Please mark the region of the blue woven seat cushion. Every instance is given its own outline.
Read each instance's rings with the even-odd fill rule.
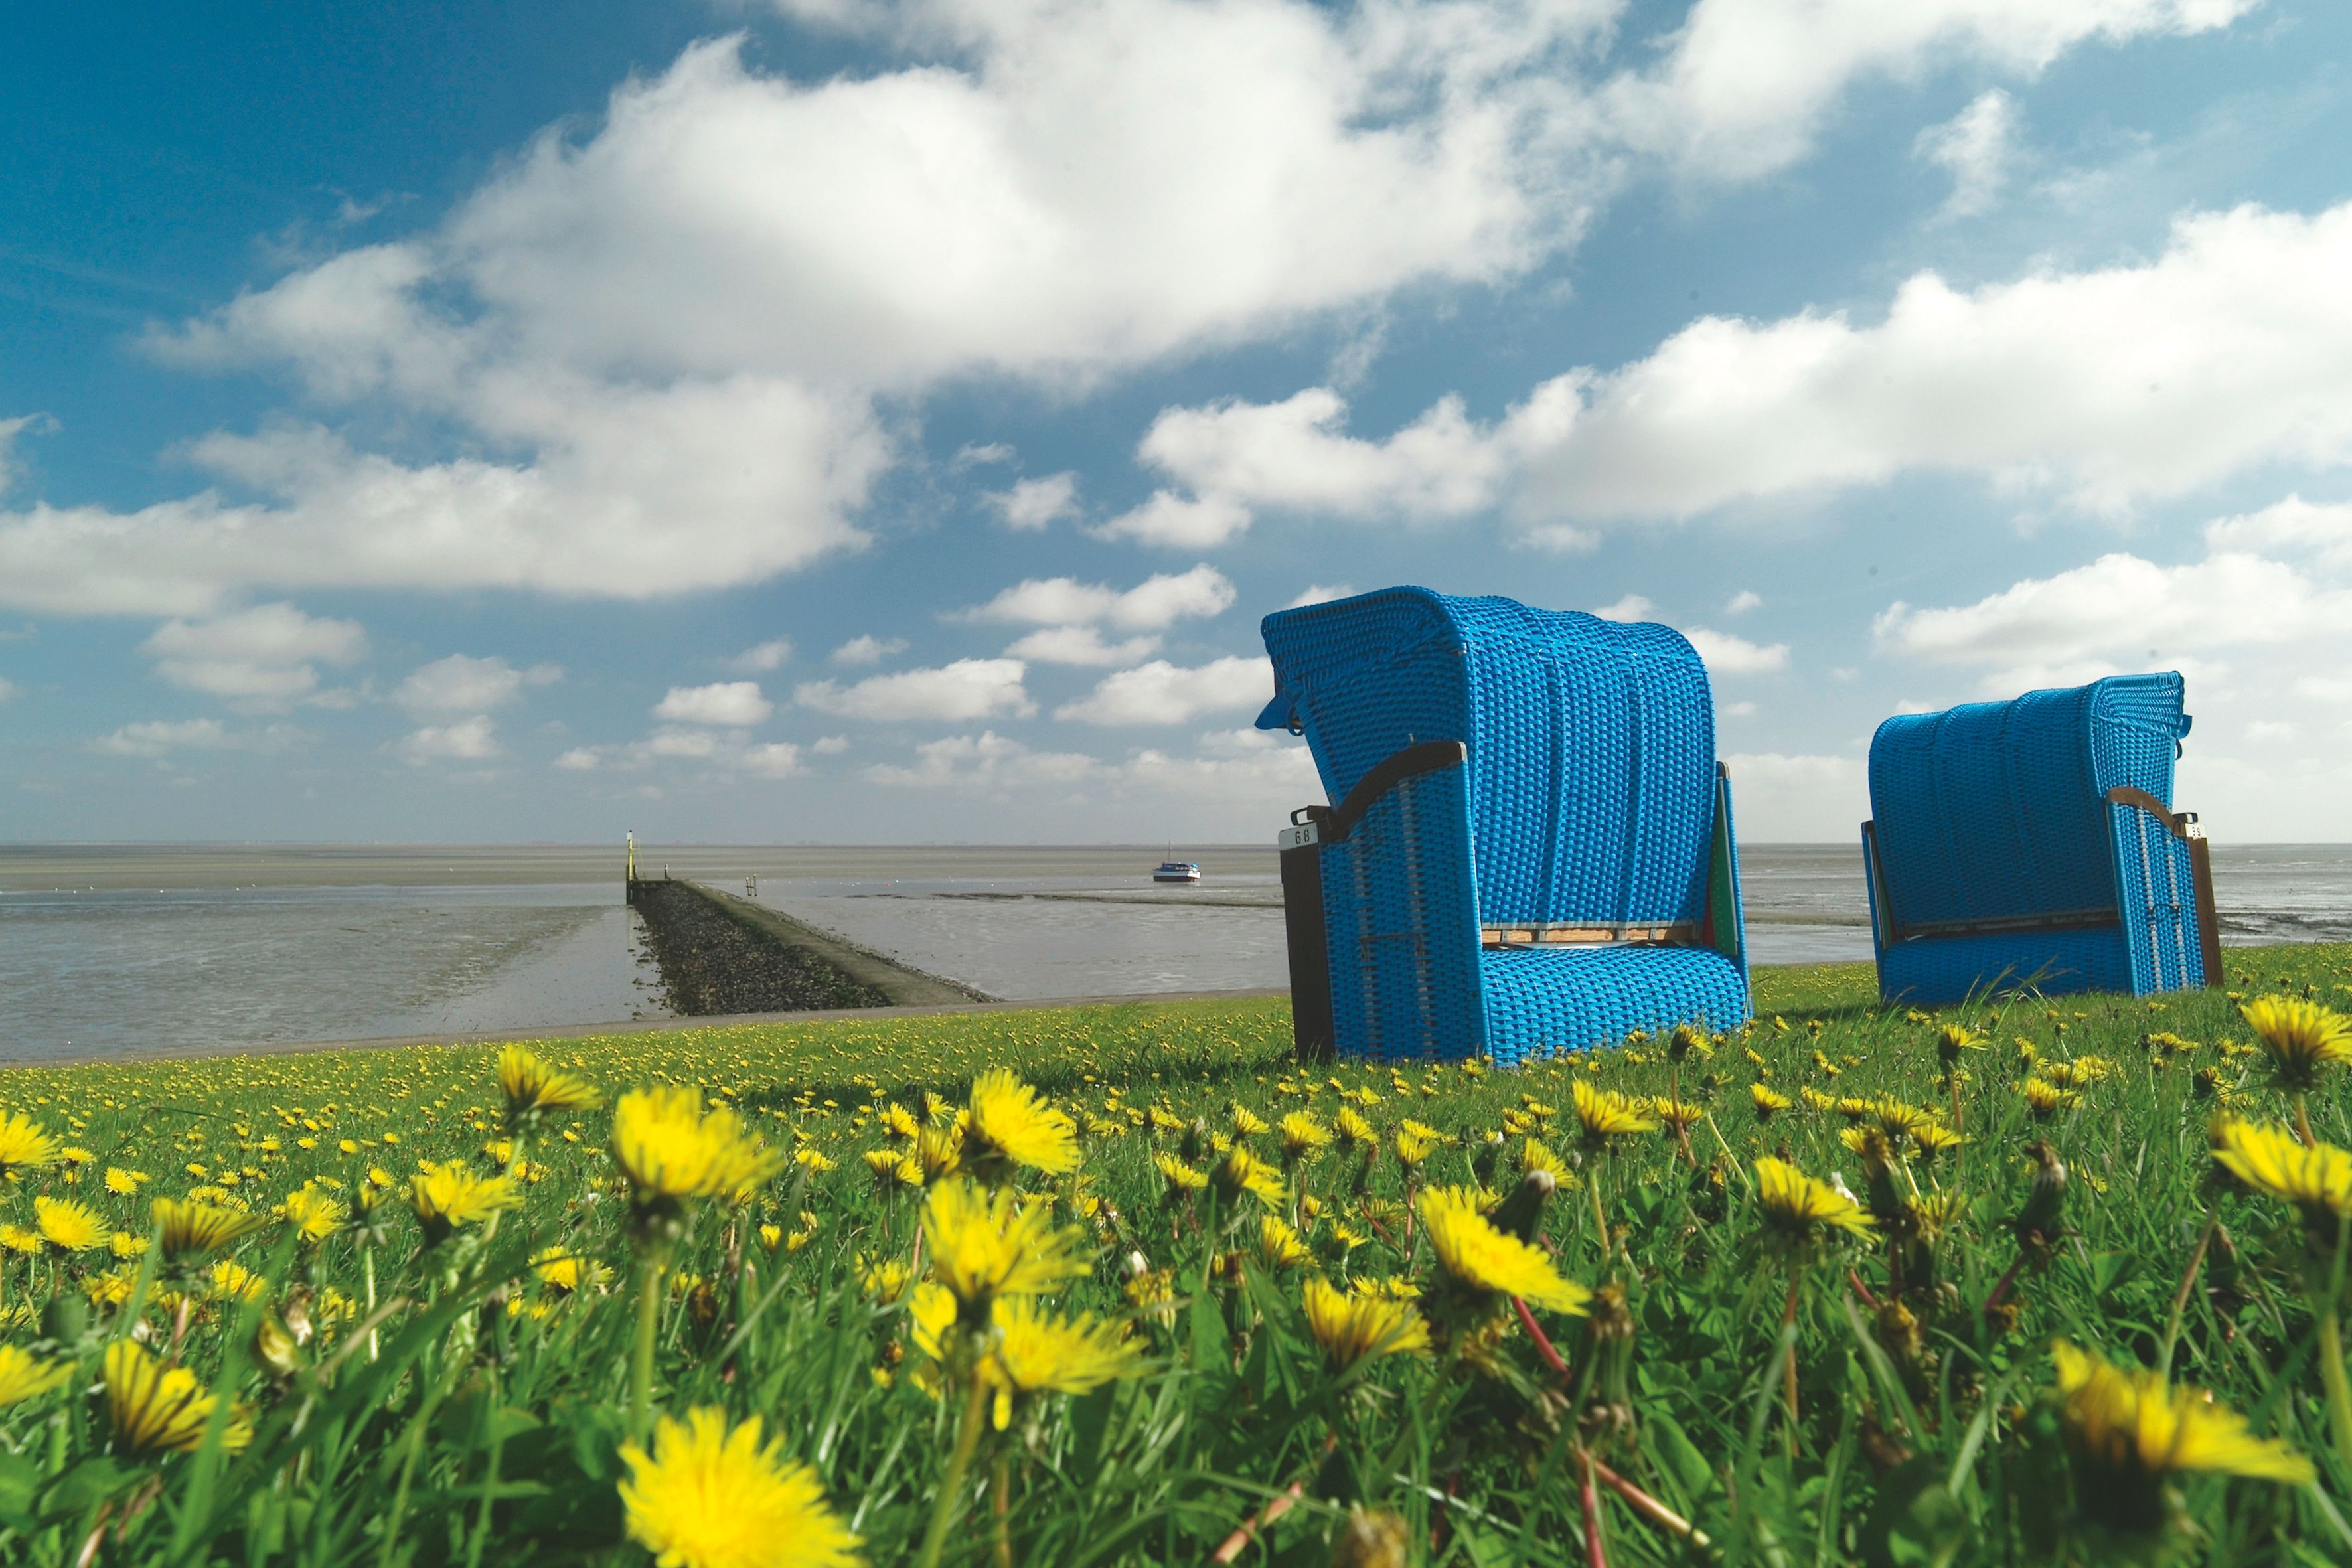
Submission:
[[[1568,1051],[1616,1046],[1634,1028],[1658,1034],[1685,1021],[1716,1029],[1735,1028],[1748,1017],[1746,987],[1738,963],[1719,952],[1706,948],[1564,944],[1483,950],[1478,957],[1490,1054],[1508,1066]]]
[[[2023,933],[1990,933],[1901,942],[1881,951],[1878,957],[1881,994],[1886,1003],[1926,1006],[1953,1005],[1990,991],[2028,987],[2051,995],[2091,991],[2134,992],[2130,956],[2124,931],[2116,929]]]

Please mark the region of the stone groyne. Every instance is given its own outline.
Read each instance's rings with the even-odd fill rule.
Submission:
[[[951,1004],[993,1000],[982,992],[913,969],[756,902],[690,880],[631,880],[626,897],[643,922],[671,1006],[687,1016]]]

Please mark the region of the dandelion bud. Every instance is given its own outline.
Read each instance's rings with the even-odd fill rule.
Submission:
[[[1334,1542],[1330,1562],[1331,1568],[1404,1568],[1409,1561],[1407,1526],[1401,1517],[1386,1510],[1367,1510],[1360,1507],[1352,1509]]]
[[[1539,1168],[1529,1170],[1492,1217],[1496,1229],[1527,1243],[1534,1242],[1541,1226],[1544,1203],[1558,1188],[1558,1179],[1549,1170]]]

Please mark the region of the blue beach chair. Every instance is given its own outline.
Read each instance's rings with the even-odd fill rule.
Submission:
[[[1709,681],[1691,644],[1674,629],[1402,587],[1271,615],[1261,625],[1277,686],[1257,725],[1305,735],[1331,802],[1300,809],[1280,838],[1297,1047],[1304,1058],[1458,1058],[1489,1055],[1503,1064],[1621,1042],[1628,1032],[1688,1023],[1725,1030],[1748,1020],[1749,1002],[1728,783],[1716,758]]]
[[[2052,994],[2098,990],[2144,994],[2220,984],[2222,976],[2207,845],[2192,814],[2171,810],[2174,765],[2190,724],[2178,672],[2115,677],[2084,686],[1885,721],[1868,753],[1872,818],[1862,829],[1881,994],[1887,1003],[1948,1004],[1985,991],[2028,988]]]

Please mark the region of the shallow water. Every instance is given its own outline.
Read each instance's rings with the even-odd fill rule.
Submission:
[[[626,1020],[664,1012],[620,891],[621,855],[610,847],[0,847],[0,1060],[22,1061],[330,1039],[484,1033]],[[1201,886],[1157,888],[1147,878],[1165,847],[701,847],[641,850],[639,874],[692,877],[740,891],[754,878],[761,900],[909,963],[1009,999],[1278,987],[1286,982],[1278,879],[1270,849],[1175,847],[1205,868]],[[1742,858],[1750,952],[1759,963],[1866,960],[1871,951],[1858,849],[1849,846],[1748,846]],[[2216,888],[2227,942],[2352,940],[2352,846],[2217,847]]]

